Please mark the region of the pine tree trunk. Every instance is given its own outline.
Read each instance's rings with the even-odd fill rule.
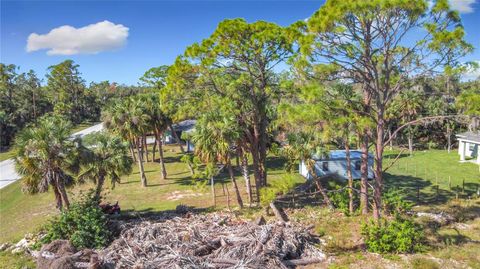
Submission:
[[[248,160],[247,153],[242,150],[242,156],[241,160],[242,170],[243,176],[245,180],[247,194],[248,198],[249,206],[252,206],[252,193],[250,180],[248,164]]]
[[[350,151],[350,147],[348,137],[348,135],[347,135],[345,143],[346,160],[347,164],[347,173],[349,192],[349,213],[352,214],[353,214],[354,210],[353,197],[353,181],[351,165]]]
[[[369,140],[367,131],[366,131],[362,134],[361,141],[362,139],[361,146],[361,179],[360,202],[360,206],[361,210],[364,215],[368,214],[369,210],[368,205],[368,180],[369,174],[368,176],[369,165],[368,146]]]
[[[320,178],[318,178],[318,177],[315,170],[311,165],[307,164],[307,168],[309,172],[312,176],[315,183],[323,198],[324,202],[328,207],[332,209],[334,208],[329,197],[328,197],[327,193],[322,184]]]
[[[137,159],[139,167],[140,177],[141,175],[141,181],[142,187],[146,187],[147,185],[147,181],[144,170],[142,156],[141,150],[139,148],[139,143],[140,142],[136,143],[137,155],[138,158]]]
[[[243,203],[239,189],[234,174],[231,163],[230,158],[227,163],[229,175],[231,179],[234,189],[236,196],[237,202],[240,208],[242,209],[243,207]]]
[[[163,147],[163,141],[161,140],[162,136],[161,133],[157,132],[156,136],[158,137],[156,138],[159,152],[159,159],[161,167],[161,171],[162,179],[166,179],[167,178],[167,174],[164,162]]]
[[[374,203],[373,204],[373,215],[376,222],[378,223],[380,219],[381,215],[382,201],[381,197],[383,189],[383,162],[384,140],[384,124],[383,113],[381,110],[378,112],[377,121],[376,139],[375,162],[375,167],[374,171],[375,175],[375,180],[373,198]]]

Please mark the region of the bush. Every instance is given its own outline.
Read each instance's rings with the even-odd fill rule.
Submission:
[[[375,222],[365,223],[362,227],[362,234],[364,237],[366,246],[369,251],[377,253],[412,253],[420,251],[423,249],[424,235],[421,226],[408,219],[404,219],[397,217],[394,219],[389,221],[384,218],[379,224],[373,223]]]
[[[293,190],[296,184],[295,177],[294,175],[285,175],[280,179],[272,182],[270,186],[260,189],[260,200],[261,204],[265,206],[276,199],[277,195],[282,195],[286,194],[292,190]]]
[[[349,208],[349,189],[341,185],[334,181],[330,181],[328,184],[328,189],[336,191],[329,191],[328,195],[335,208],[341,212],[348,216],[350,215]],[[353,190],[353,206],[355,211],[359,209],[359,195]],[[360,190],[359,182],[353,182],[353,189]]]
[[[81,194],[79,200],[72,203],[69,209],[62,212],[61,214],[50,221],[45,228],[46,230],[46,236],[42,238],[42,243],[49,243],[54,240],[61,239],[69,240],[76,248],[98,248],[106,246],[110,242],[112,235],[108,227],[108,221],[106,217],[99,206],[99,198],[95,198],[95,194],[94,189],[85,194]]]
[[[393,214],[391,215],[403,214],[412,209],[413,203],[406,200],[405,196],[401,190],[396,188],[394,189],[390,189],[383,193],[382,196],[382,200],[384,212],[386,214]]]

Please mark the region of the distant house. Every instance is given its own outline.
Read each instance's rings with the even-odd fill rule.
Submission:
[[[183,140],[182,138],[184,133],[188,134],[189,133],[193,132],[195,128],[196,120],[189,119],[191,120],[185,120],[175,124],[172,126],[174,130],[178,137],[182,140],[181,143],[185,143],[187,152],[192,152],[194,149],[194,145],[188,140]],[[175,138],[172,133],[168,131],[165,137],[165,142],[168,143],[176,143]]]
[[[343,179],[347,179],[347,167],[346,154],[345,150],[335,150],[329,152],[328,156],[322,157],[314,156],[313,158],[315,161],[315,169],[317,176],[335,175]],[[351,163],[351,167],[352,175],[353,179],[361,179],[361,151],[357,150],[351,150],[350,153]],[[307,168],[304,162],[302,161],[299,166],[299,171],[301,175],[310,180],[312,177]],[[368,160],[368,178],[374,178],[373,169],[374,159],[372,154],[369,153]]]
[[[469,131],[467,132],[461,133],[456,135],[457,139],[459,143],[458,152],[460,156],[460,161],[465,161],[467,157],[468,158],[474,159],[476,158],[475,162],[479,164],[480,164],[480,131],[475,132]]]

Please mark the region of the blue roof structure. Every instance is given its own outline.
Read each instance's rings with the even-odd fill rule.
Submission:
[[[328,152],[328,157],[320,157],[315,155],[313,158],[313,159],[318,160],[341,160],[346,159],[346,151],[344,150],[332,150]],[[360,150],[350,150],[350,158],[353,159],[360,159],[362,154]],[[369,158],[373,158],[373,156],[370,152],[369,154]]]

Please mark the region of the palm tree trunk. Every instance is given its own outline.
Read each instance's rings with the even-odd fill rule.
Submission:
[[[148,150],[148,146],[147,142],[146,135],[143,135],[143,142],[144,148],[143,148],[147,163],[148,162],[149,162]]]
[[[56,183],[53,183],[51,184],[54,192],[56,203],[56,208],[61,211],[63,206],[62,199],[62,198],[59,191]]]
[[[160,132],[157,132],[156,134],[156,138],[158,147],[159,155],[159,159],[161,167],[161,171],[162,179],[166,179],[167,178],[167,174],[164,162],[163,149],[163,141],[161,140],[162,136]]]
[[[447,150],[449,154],[451,151],[451,129],[448,123],[447,124]]]
[[[185,153],[185,151],[182,144],[180,139],[179,138],[172,125],[173,124],[169,124],[169,127],[173,137],[174,137],[179,146],[182,153]]]
[[[216,207],[216,196],[214,182],[214,177],[212,176],[210,180],[211,180],[211,187],[213,202],[213,206]]]
[[[57,177],[57,184],[58,190],[60,194],[63,201],[63,203],[67,209],[69,208],[70,204],[68,197],[63,180]]]
[[[410,156],[413,156],[413,136],[411,132],[408,132],[408,145]]]
[[[390,150],[393,150],[393,144],[392,131],[390,127],[389,127],[388,131],[389,139],[389,146]]]
[[[238,188],[238,187],[233,171],[230,159],[228,159],[227,164],[229,174],[235,191],[238,204],[241,209],[243,208],[243,203],[240,192]]]
[[[105,178],[106,177],[102,174],[97,175],[99,176],[97,183],[95,195],[96,195],[96,198],[100,198]]]
[[[129,146],[132,157],[133,160],[136,161],[135,151],[134,146],[135,142],[131,140],[129,142]]]
[[[349,213],[352,214],[353,214],[354,210],[353,199],[353,181],[351,165],[350,150],[349,140],[347,134],[345,144],[345,148],[347,167],[347,173],[349,192]]]
[[[139,170],[141,178],[141,183],[143,187],[146,187],[147,185],[147,181],[144,170],[142,156],[141,151],[139,147],[140,142],[139,141],[136,143],[137,155],[138,159],[137,159],[139,166]]]
[[[241,160],[242,170],[243,176],[245,180],[246,188],[248,199],[249,205],[252,206],[252,192],[250,180],[248,164],[248,160],[247,153],[242,150],[242,156]]]
[[[155,135],[155,141],[153,145],[152,154],[152,159],[153,157],[152,161],[155,162],[156,158],[155,159],[156,155],[157,142],[157,138]]]
[[[178,136],[173,127],[172,124],[169,124],[169,127],[173,137],[174,137],[177,143],[178,143],[182,154],[185,154],[185,151],[181,143],[181,141]],[[187,163],[187,166],[191,172],[192,177],[194,173],[194,170],[191,163]]]

